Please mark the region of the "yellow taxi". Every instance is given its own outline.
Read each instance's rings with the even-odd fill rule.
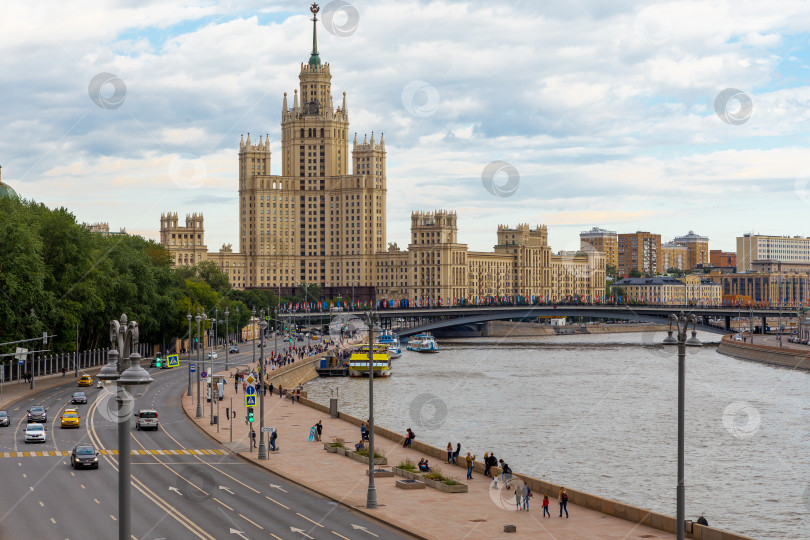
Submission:
[[[61,428],[80,428],[80,418],[76,409],[66,409],[61,417]]]
[[[93,378],[87,375],[84,375],[79,379],[78,384],[79,387],[88,387],[92,386],[93,382]]]

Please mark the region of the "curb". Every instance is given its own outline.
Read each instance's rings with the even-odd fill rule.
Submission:
[[[351,511],[355,511],[374,521],[378,522],[419,540],[431,540],[431,538],[414,532],[398,522],[389,521],[382,517],[372,513],[365,509],[351,506],[336,498],[330,494],[298,481],[265,465],[256,462],[227,447],[221,442],[203,429],[189,414],[182,404],[182,391],[179,397],[180,407],[183,412],[192,425],[206,436],[211,439],[218,445],[224,448],[229,454],[234,456],[246,463],[266,470],[278,476],[299,487],[315,493],[334,502],[342,507]]]

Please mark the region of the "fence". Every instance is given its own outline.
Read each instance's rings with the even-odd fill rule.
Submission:
[[[20,380],[27,373],[33,373],[35,378],[47,375],[60,373],[64,367],[69,373],[75,372],[78,361],[78,371],[102,365],[107,362],[107,355],[109,348],[84,351],[43,356],[36,354],[27,354],[25,360],[20,361],[12,357],[7,363],[0,365],[0,383]],[[152,348],[151,344],[139,344],[138,351],[144,359],[150,357]]]

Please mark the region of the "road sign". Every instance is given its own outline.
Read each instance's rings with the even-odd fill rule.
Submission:
[[[252,383],[256,381],[256,380],[251,373],[246,378],[245,380],[248,385],[254,384]]]
[[[206,379],[207,377],[207,373],[206,371],[202,371],[200,372],[200,376],[202,379]]]
[[[172,355],[168,355],[166,358],[166,363],[167,367],[171,368],[180,366],[179,365],[179,356],[176,354]]]
[[[245,393],[248,395],[254,395],[256,392],[255,387],[252,386],[248,386],[246,389]]]
[[[260,430],[264,433],[272,433],[272,432],[275,428],[273,427],[269,427],[265,426]]]
[[[256,396],[254,395],[246,395],[245,398],[245,406],[248,407],[254,407],[256,404]]]
[[[191,373],[197,372],[196,371],[196,365],[194,364],[189,364],[189,368]]]

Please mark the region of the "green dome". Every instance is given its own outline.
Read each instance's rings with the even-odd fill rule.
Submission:
[[[17,200],[19,200],[19,196],[13,188],[7,184],[0,182],[0,198],[5,198],[5,197]]]

